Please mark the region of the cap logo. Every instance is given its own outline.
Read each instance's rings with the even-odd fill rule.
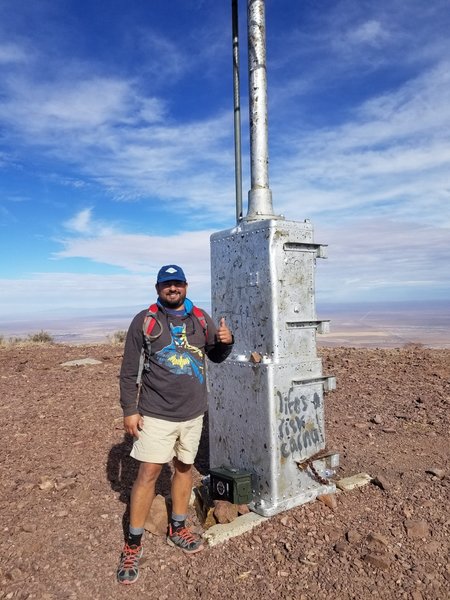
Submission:
[[[172,267],[170,267],[165,271],[168,273],[172,274],[177,272],[177,270]]]

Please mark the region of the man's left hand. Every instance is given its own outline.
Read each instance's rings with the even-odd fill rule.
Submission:
[[[233,340],[231,332],[227,326],[225,322],[225,318],[223,316],[220,320],[218,330],[217,328],[216,337],[217,341],[226,344],[231,344]]]

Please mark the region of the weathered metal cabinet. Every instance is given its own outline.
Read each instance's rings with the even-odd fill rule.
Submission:
[[[335,379],[323,376],[321,361],[316,352],[316,332],[325,329],[328,323],[317,320],[314,293],[315,258],[325,256],[325,247],[314,243],[311,222],[293,222],[275,218],[256,221],[244,221],[232,229],[211,235],[212,313],[216,322],[224,315],[236,338],[232,355],[221,365],[209,365],[209,390],[210,463],[212,468],[219,467],[246,469],[252,473],[254,485],[253,509],[261,515],[269,516],[313,499],[318,495],[335,491],[335,485],[324,480],[330,459],[316,460],[312,468],[298,468],[325,447],[323,396],[326,389],[333,388]]]

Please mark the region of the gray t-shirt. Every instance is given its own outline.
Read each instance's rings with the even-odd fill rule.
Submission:
[[[185,421],[196,418],[206,411],[207,403],[205,361],[205,353],[212,362],[222,362],[231,352],[232,344],[228,345],[215,341],[216,328],[208,314],[203,311],[207,324],[206,336],[200,321],[191,313],[181,316],[176,315],[160,306],[157,316],[162,326],[162,334],[151,343],[151,352],[148,362],[148,370],[144,370],[142,377],[142,387],[138,404],[136,382],[141,352],[144,343],[143,322],[148,310],[143,310],[135,316],[128,330],[120,375],[120,402],[125,416],[139,413],[145,415],[169,421]],[[160,330],[157,323],[152,333],[156,334]]]

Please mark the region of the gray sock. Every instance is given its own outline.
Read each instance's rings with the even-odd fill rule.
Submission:
[[[172,513],[171,518],[171,524],[174,530],[179,529],[185,526],[185,521],[187,517],[187,515],[186,514],[182,515]]]

